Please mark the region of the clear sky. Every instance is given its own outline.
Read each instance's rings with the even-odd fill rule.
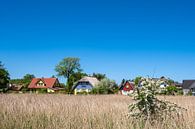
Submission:
[[[82,69],[86,72],[90,74],[94,72],[104,73],[109,77],[119,82],[123,79],[132,79],[137,76],[148,76],[155,77],[166,76],[179,81],[186,79],[195,79],[195,2],[186,0],[126,0],[87,0],[66,0],[52,0],[22,0],[0,0],[0,59],[9,71],[12,78],[19,78],[24,76],[24,74],[29,73],[36,75],[38,77],[49,77],[56,74],[54,70],[56,64],[65,57],[80,57]]]

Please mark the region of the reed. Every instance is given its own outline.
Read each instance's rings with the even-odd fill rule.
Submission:
[[[195,128],[195,97],[174,96],[169,96],[165,97],[161,96],[158,98],[168,100],[177,104],[187,109],[187,112],[184,113],[182,119],[174,118],[176,119],[168,119],[163,122],[152,125],[148,123],[143,127],[140,121],[136,123],[128,115],[128,105],[133,102],[132,98],[126,96],[116,95],[97,95],[75,96],[71,96],[60,94],[0,94],[0,128],[3,129],[63,129],[126,129],[131,129],[135,128],[142,129],[142,128],[147,129],[191,129]]]

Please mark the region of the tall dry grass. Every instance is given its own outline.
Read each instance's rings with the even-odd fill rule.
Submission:
[[[142,124],[138,123],[136,125],[135,121],[127,116],[128,112],[128,106],[132,101],[131,97],[117,95],[87,96],[70,96],[59,94],[50,94],[46,95],[40,94],[2,94],[0,97],[0,129],[44,129],[107,129],[126,129],[141,128]],[[167,119],[165,122],[157,123],[154,125],[146,124],[144,128],[147,129],[195,129],[195,97],[188,97],[178,96],[176,97],[161,97],[161,99],[165,99],[177,103],[181,106],[187,108],[188,110],[184,115],[184,119]]]

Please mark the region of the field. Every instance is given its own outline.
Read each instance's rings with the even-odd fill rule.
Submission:
[[[135,123],[132,118],[128,118],[128,105],[133,102],[132,98],[126,96],[114,95],[108,95],[90,96],[92,95],[84,96],[70,96],[59,94],[46,94],[48,95],[40,94],[2,94],[0,97],[0,129],[51,129],[126,129],[141,128],[140,124],[132,124]],[[174,97],[170,96],[171,97],[160,97],[161,99],[165,99],[175,103],[187,109],[182,119],[169,119],[164,122],[160,123],[156,123],[153,126],[148,123],[144,128],[147,129],[195,129],[195,97],[190,97],[178,96]]]

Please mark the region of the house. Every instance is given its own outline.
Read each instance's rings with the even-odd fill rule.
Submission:
[[[18,92],[19,93],[23,93],[21,91],[24,86],[20,84],[9,84],[9,90],[10,90],[17,93]]]
[[[170,85],[168,83],[168,79],[166,79],[163,75],[161,78],[152,78],[152,80],[157,81],[155,82],[160,81],[161,82],[160,87],[161,88],[165,88]]]
[[[57,78],[33,78],[31,82],[28,87],[29,88],[31,92],[35,92],[37,93],[41,91],[48,92],[48,93],[52,93],[60,89],[60,84]]]
[[[119,93],[123,95],[128,95],[132,93],[133,93],[134,89],[134,82],[129,81],[125,81],[123,82],[122,82],[119,88]]]
[[[182,83],[176,82],[174,82],[173,86],[174,86],[178,88],[182,88]]]
[[[186,95],[191,91],[193,96],[195,96],[195,80],[183,80],[182,88],[183,90],[183,94]]]
[[[73,86],[74,94],[76,95],[78,93],[84,93],[84,92],[88,94],[90,92],[91,92],[94,87],[99,83],[98,79],[94,77],[90,77],[86,76],[87,77],[84,77],[77,82],[76,85]]]

